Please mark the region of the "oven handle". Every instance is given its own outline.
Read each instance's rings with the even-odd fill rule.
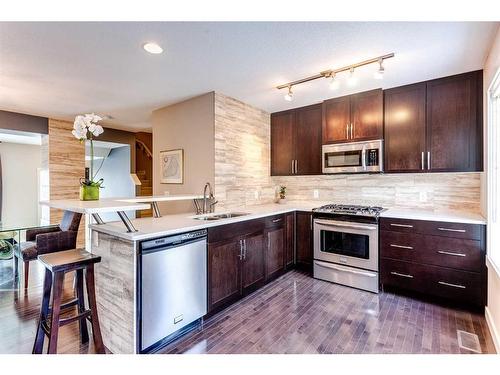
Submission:
[[[315,219],[314,222],[315,223],[327,226],[356,229],[367,230],[378,230],[377,226],[358,225],[356,224],[347,224],[325,220]]]
[[[376,273],[368,272],[364,272],[360,270],[355,270],[351,268],[340,266],[334,265],[332,264],[319,261],[315,261],[315,264],[322,267],[327,268],[333,269],[339,271],[351,273],[371,277],[376,277],[377,275]]]

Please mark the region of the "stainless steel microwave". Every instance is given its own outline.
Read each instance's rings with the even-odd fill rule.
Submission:
[[[383,171],[383,140],[373,140],[375,141],[354,142],[350,143],[322,145],[322,169],[323,173],[374,173]]]

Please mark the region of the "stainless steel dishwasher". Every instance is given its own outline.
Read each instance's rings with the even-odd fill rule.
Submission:
[[[138,266],[140,285],[138,324],[139,329],[138,342],[141,353],[152,352],[164,346],[169,342],[190,330],[201,324],[201,319],[207,312],[207,230],[201,230],[187,233],[145,241],[140,244],[140,259]]]

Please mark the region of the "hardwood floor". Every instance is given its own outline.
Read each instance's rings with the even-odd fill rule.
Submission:
[[[494,353],[493,344],[483,316],[465,311],[440,306],[389,293],[374,294],[317,280],[300,271],[291,271],[263,288],[205,321],[203,330],[194,332],[165,348],[161,353],[473,353],[458,346],[457,329],[478,334],[482,353]],[[33,261],[30,273],[30,288],[28,292],[0,291],[0,353],[31,353],[42,294],[41,276],[42,267]],[[94,353],[93,343],[83,345],[79,343],[78,322],[61,328],[58,349],[58,353]],[[65,298],[70,299],[72,295],[72,276],[65,279]]]
[[[267,286],[207,320],[202,330],[193,332],[186,337],[164,349],[163,353],[308,353],[312,354],[321,353],[474,353],[458,346],[457,329],[478,335],[482,353],[494,353],[493,343],[483,316],[465,311],[444,307],[389,293],[374,294],[314,279],[309,275],[293,270]]]

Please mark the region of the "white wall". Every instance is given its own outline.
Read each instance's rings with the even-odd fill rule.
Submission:
[[[488,304],[486,310],[486,317],[496,346],[497,352],[500,352],[500,270],[496,269],[493,265],[487,262],[488,268]],[[487,91],[497,70],[500,68],[500,27],[498,30],[490,52],[485,64],[483,81],[484,97],[484,114],[485,124],[484,133],[486,137],[487,131],[488,112],[487,103]],[[481,204],[483,214],[487,217],[487,185],[486,176],[482,175]],[[488,152],[487,147],[488,143],[485,137],[484,145],[485,151],[485,170],[487,170],[487,158]],[[493,249],[486,249],[489,252]]]
[[[38,190],[38,182],[37,169],[41,167],[41,146],[10,143],[0,143],[0,155],[2,166],[2,221],[6,223],[17,223],[21,224],[30,223],[37,223],[39,219]]]

